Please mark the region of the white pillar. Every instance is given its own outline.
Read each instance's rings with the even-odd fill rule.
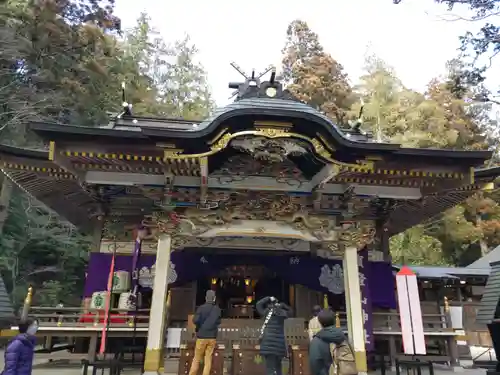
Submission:
[[[156,257],[156,266],[152,296],[148,333],[147,344],[144,363],[144,373],[150,375],[160,374],[160,370],[163,366],[163,351],[165,335],[165,322],[167,309],[168,283],[168,278],[171,250],[171,236],[162,233],[158,241]]]
[[[365,345],[364,324],[359,276],[358,252],[356,247],[346,247],[344,255],[343,264],[344,279],[348,325],[348,331],[349,339],[353,347],[358,373],[362,375],[367,373],[367,359]]]

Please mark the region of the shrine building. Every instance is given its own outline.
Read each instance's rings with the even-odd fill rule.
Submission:
[[[357,126],[343,131],[318,110],[296,100],[273,77],[263,83],[250,79],[239,85],[237,99],[202,122],[134,116],[128,107],[104,126],[88,127],[50,123],[30,123],[30,130],[47,145],[44,151],[0,145],[1,171],[17,186],[93,239],[82,302],[76,321],[41,322],[40,334],[90,338],[89,355],[93,355],[104,324],[100,311],[105,305],[109,273],[115,276],[110,302],[113,312],[109,338],[137,336],[145,340],[144,372],[157,373],[162,367],[167,328],[181,328],[187,341],[193,337],[189,319],[209,288],[215,290],[223,315],[220,340],[230,349],[252,336],[247,329],[257,331],[262,323],[254,310],[256,300],[271,295],[291,306],[295,315],[287,324],[294,329],[294,340],[306,340],[304,325],[314,304],[327,305],[335,310],[354,347],[359,373],[367,372],[367,354],[380,347],[394,354],[401,337],[398,319],[394,277],[388,246],[388,239],[456,205],[479,190],[489,187],[499,171],[482,167],[492,152],[404,148],[399,144],[376,143]],[[426,329],[427,339],[454,342],[456,333],[440,324]]]

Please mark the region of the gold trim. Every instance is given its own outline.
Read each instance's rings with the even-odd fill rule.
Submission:
[[[183,151],[182,149],[164,149],[163,156],[164,154],[163,159],[164,161],[168,159],[174,159],[178,157]]]
[[[232,236],[248,236],[261,237],[284,238],[297,239],[307,241],[309,241],[309,237],[304,236],[299,234],[295,234],[277,233],[276,232],[270,233],[264,233],[260,231],[256,230],[248,231],[243,230],[241,231],[219,231],[215,233],[215,237]]]
[[[494,190],[495,186],[496,185],[492,182],[485,184],[482,188],[481,190],[486,191],[490,191]]]
[[[374,165],[373,161],[359,161],[359,164],[353,164],[340,162],[334,159],[324,145],[316,138],[312,139],[306,136],[297,133],[289,132],[288,129],[266,128],[259,128],[256,130],[248,130],[235,133],[226,133],[216,142],[210,147],[210,151],[198,154],[180,154],[177,149],[176,152],[169,153],[168,157],[171,159],[178,159],[199,158],[213,155],[221,151],[227,147],[232,139],[245,135],[262,136],[268,138],[296,138],[304,140],[311,144],[318,155],[328,161],[345,169],[356,171],[374,171]]]
[[[471,185],[474,184],[475,180],[475,171],[474,167],[470,167],[470,172],[469,170],[470,176],[470,183]]]
[[[13,337],[19,334],[20,333],[16,330],[10,329],[3,329],[5,330],[0,330],[0,337]]]
[[[206,143],[209,145],[211,145],[221,138],[225,132],[226,133],[228,130],[228,128],[225,128],[219,132],[216,136]]]
[[[266,121],[255,121],[254,124],[255,127],[272,127],[285,128],[289,128],[293,127],[293,123],[289,122],[284,122]]]
[[[319,133],[316,133],[316,135],[323,144],[328,145],[328,143],[324,137]],[[337,150],[333,147],[329,145],[328,148],[331,150],[329,151],[333,151]]]
[[[29,305],[30,303],[31,305],[33,293],[33,288],[30,286],[28,289],[28,290],[24,303]]]
[[[54,161],[55,153],[55,143],[54,141],[50,141],[49,144],[49,151],[48,160],[50,161]]]
[[[156,348],[152,349],[146,349],[145,353],[144,364],[144,371],[147,372],[158,372],[162,364],[162,352],[161,348]]]
[[[367,360],[366,351],[355,351],[354,353],[354,357],[357,371],[361,373],[365,373],[368,371],[367,366]]]

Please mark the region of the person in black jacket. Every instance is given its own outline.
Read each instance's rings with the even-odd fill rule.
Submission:
[[[193,318],[193,322],[196,328],[196,342],[195,351],[190,370],[188,375],[197,375],[201,359],[204,358],[203,375],[209,375],[211,370],[212,361],[212,357],[216,344],[217,333],[221,322],[221,310],[216,304],[216,296],[214,291],[208,290],[206,293],[206,303],[198,307]]]
[[[267,375],[282,375],[282,360],[287,354],[284,324],[285,320],[291,315],[291,310],[289,306],[283,303],[278,303],[275,297],[266,297],[257,302],[256,307],[259,314],[264,320],[260,335],[260,354],[264,357]]]
[[[335,327],[335,314],[330,310],[321,310],[318,315],[318,320],[322,328],[321,330],[314,335],[309,347],[309,360],[311,375],[328,375],[333,361],[330,348],[330,344],[340,345],[346,340],[346,336],[341,329]]]

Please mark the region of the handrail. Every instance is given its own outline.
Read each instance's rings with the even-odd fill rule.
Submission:
[[[41,326],[51,327],[56,325],[59,327],[65,326],[66,327],[86,325],[96,325],[102,323],[103,315],[103,309],[76,307],[59,307],[31,306],[29,315],[31,318],[38,319]],[[121,309],[110,309],[111,323],[112,326],[132,326],[134,319],[142,326],[149,324],[150,309],[138,309],[136,314],[135,310]],[[389,331],[399,331],[401,328],[399,313],[395,311],[388,311],[384,312],[373,312],[372,317],[373,328],[376,330]],[[438,314],[423,314],[423,322],[425,331],[449,331],[451,328],[450,320],[446,313]],[[251,327],[256,324],[260,326],[259,319],[251,320],[247,320],[246,323],[239,322],[236,318],[223,319],[223,326],[239,327],[244,328],[243,325],[247,327]],[[342,328],[347,328],[347,314],[343,311],[338,311],[339,322]]]
[[[492,351],[493,347],[488,347],[485,351],[480,354],[472,359],[473,363],[475,361],[482,356],[488,352],[489,352],[490,361],[492,360],[491,353],[491,349]]]

